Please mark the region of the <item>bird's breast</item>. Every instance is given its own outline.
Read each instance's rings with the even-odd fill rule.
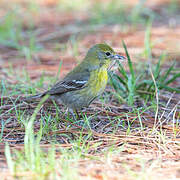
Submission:
[[[108,77],[107,68],[102,67],[99,69],[94,71],[90,77],[90,79],[89,83],[91,83],[92,89],[93,89],[92,91],[94,92],[91,92],[97,96],[101,94],[105,88],[108,80]]]

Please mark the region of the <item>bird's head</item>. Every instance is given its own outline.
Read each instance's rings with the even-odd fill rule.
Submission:
[[[89,50],[85,58],[85,61],[89,63],[90,65],[99,66],[103,66],[107,68],[113,64],[118,60],[122,61],[126,59],[125,57],[114,52],[114,51],[111,47],[106,44],[97,44],[95,45],[89,49]]]

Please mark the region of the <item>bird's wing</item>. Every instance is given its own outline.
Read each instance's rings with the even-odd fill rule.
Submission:
[[[66,76],[63,80],[56,83],[51,89],[44,93],[47,94],[52,95],[61,94],[65,93],[69,91],[73,91],[78,90],[84,88],[86,84],[88,81],[90,75],[87,71],[85,72],[77,73],[72,76],[70,75],[71,76]]]

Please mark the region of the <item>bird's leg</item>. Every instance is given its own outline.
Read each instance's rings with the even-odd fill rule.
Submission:
[[[77,110],[74,110],[70,108],[68,108],[68,112],[71,113],[72,116],[75,121],[78,121],[76,120],[80,119],[80,117]]]
[[[80,115],[76,109],[73,110],[73,109],[68,108],[68,115],[71,114],[73,118],[74,121],[77,121],[75,123],[80,127],[87,128],[85,127],[89,127],[91,130],[90,123],[91,117],[89,118],[83,116],[82,120],[80,117]]]
[[[80,119],[80,116],[77,110],[74,110],[77,118]]]

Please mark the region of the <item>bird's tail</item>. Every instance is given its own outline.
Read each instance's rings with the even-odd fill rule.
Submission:
[[[45,95],[44,93],[40,93],[32,96],[28,96],[23,99],[28,102],[33,101],[37,99],[37,100],[41,98]]]

